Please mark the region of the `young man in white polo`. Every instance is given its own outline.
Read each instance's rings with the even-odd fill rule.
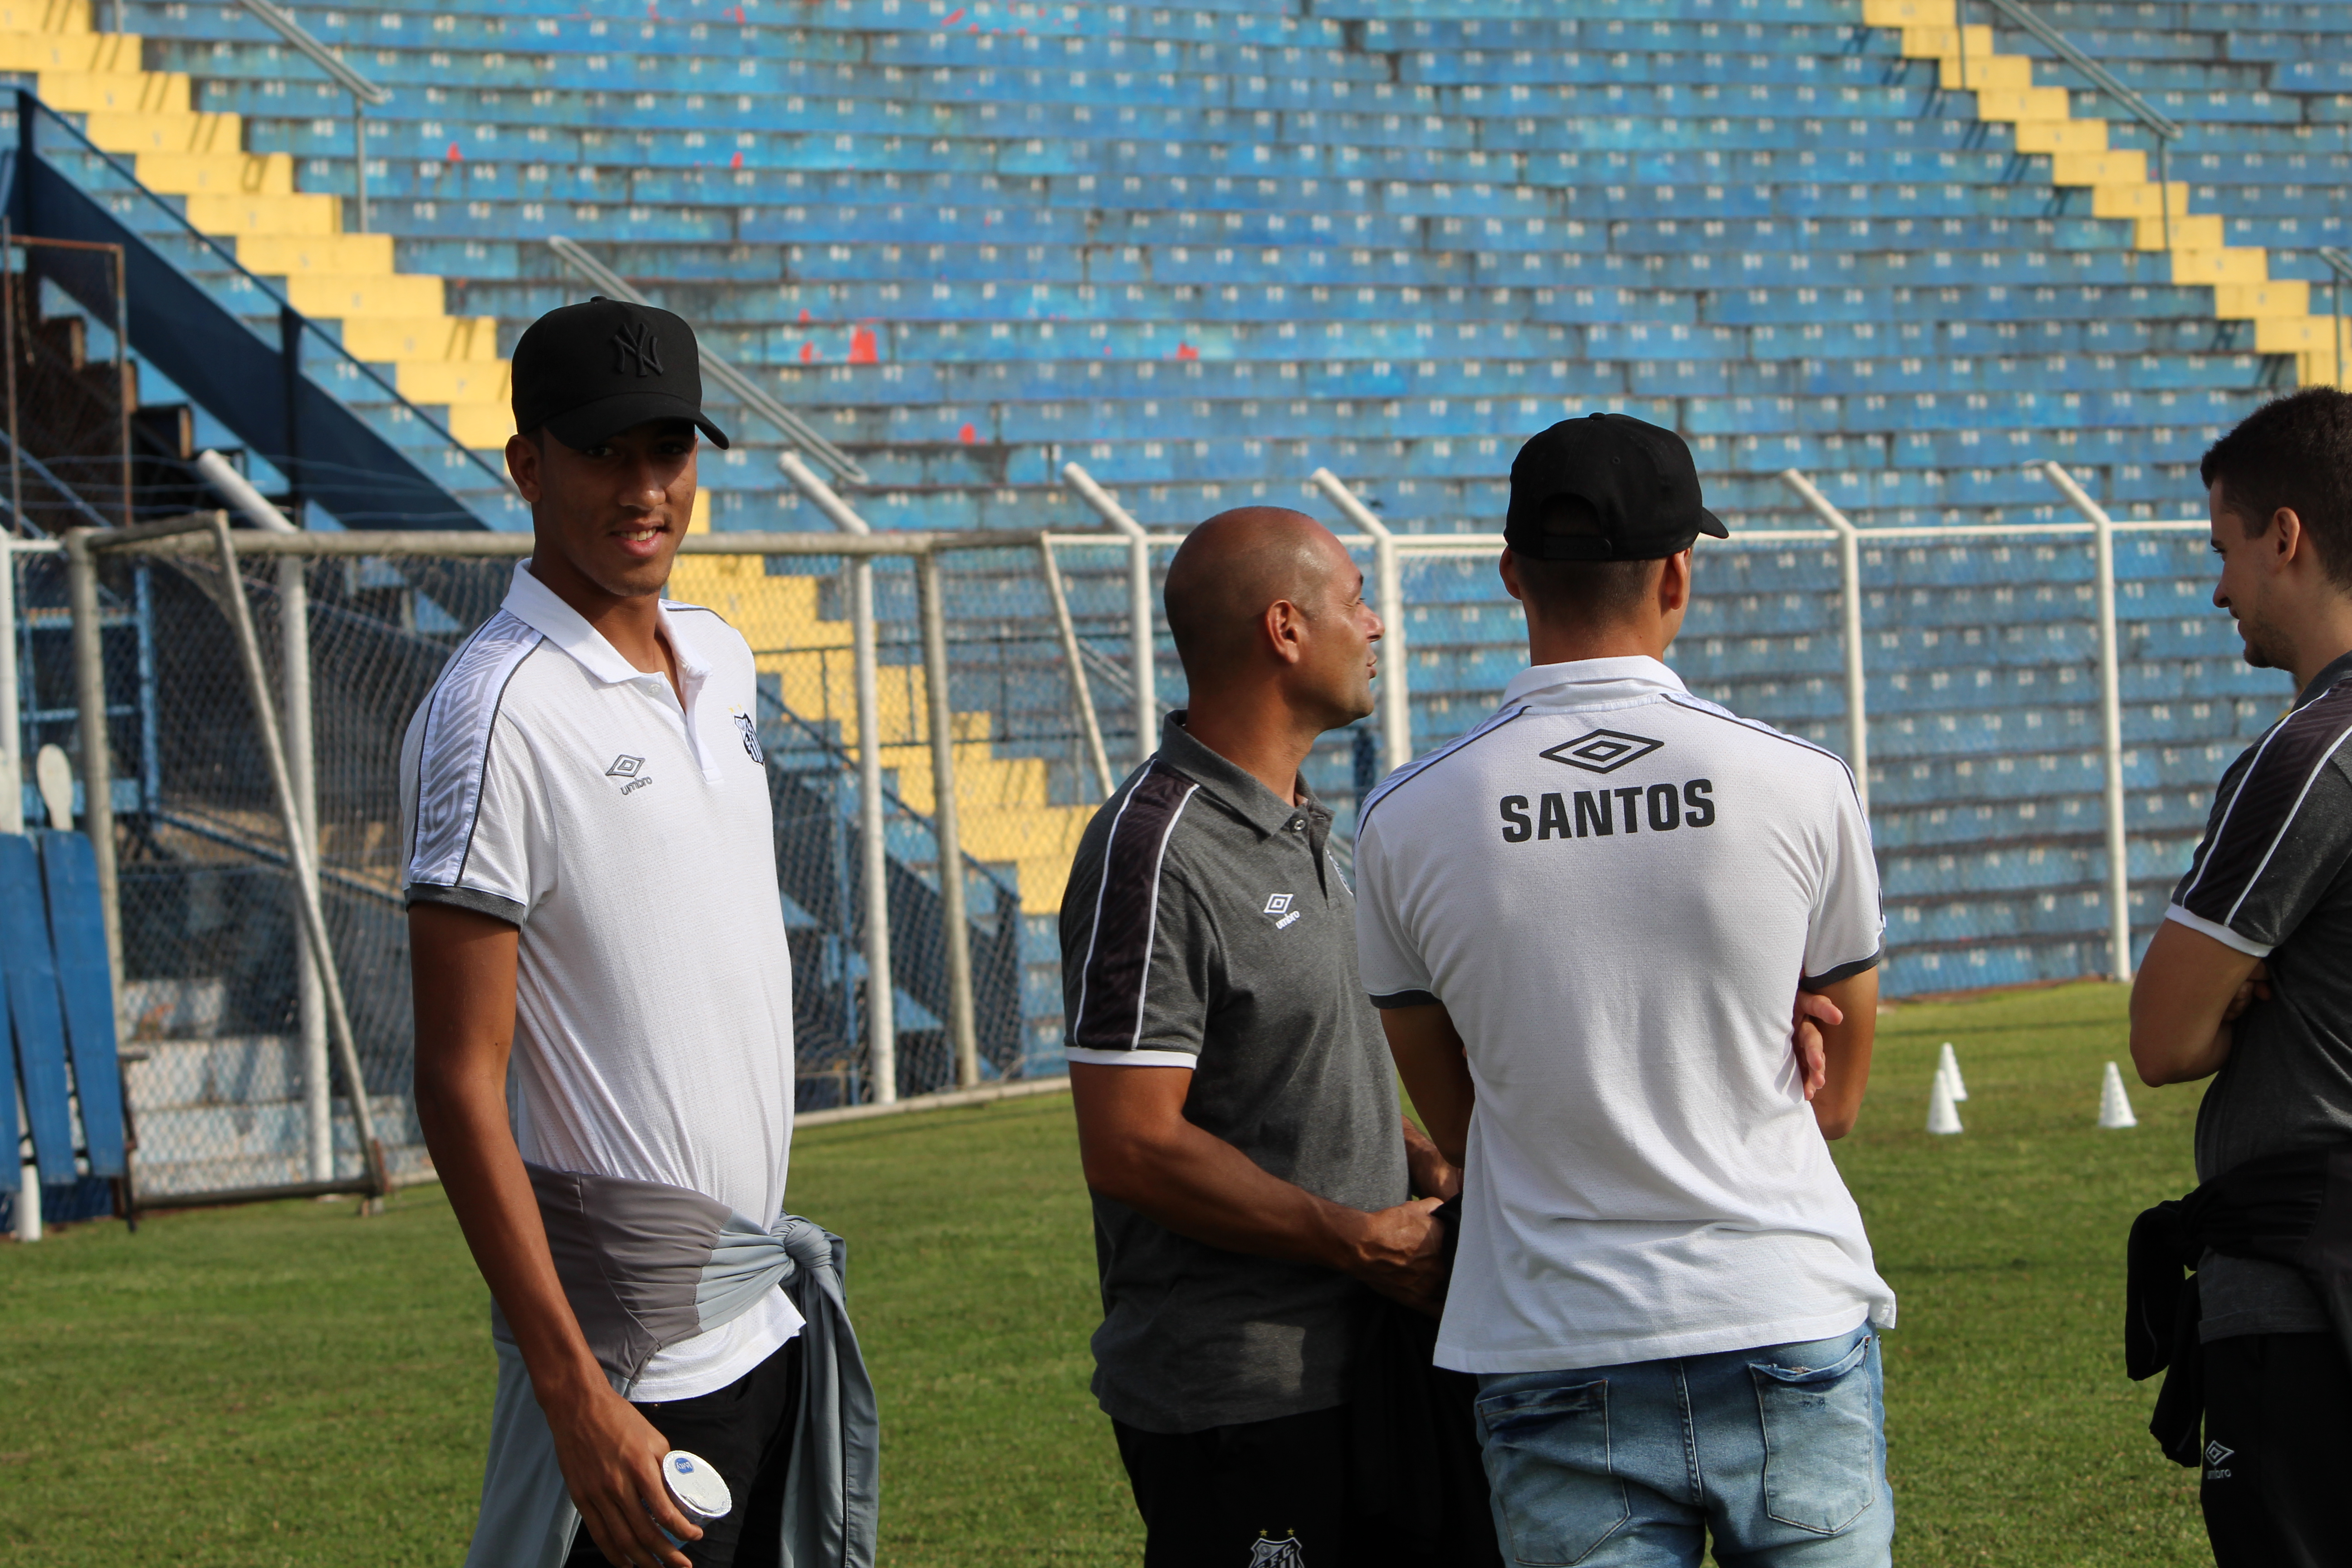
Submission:
[[[415,975],[417,1112],[445,1188],[494,1300],[501,1375],[482,1516],[468,1564],[774,1564],[804,1321],[783,1290],[762,1288],[713,1308],[718,1235],[763,1243],[782,1215],[794,1097],[792,985],[750,648],[715,613],[661,599],[697,489],[696,430],[727,445],[701,407],[696,342],[687,323],[667,312],[602,299],[550,312],[524,333],[512,359],[517,426],[507,461],[533,513],[535,544],[499,612],[456,653],[409,729],[402,767],[410,838],[405,879]],[[727,1516],[696,1523],[672,1501],[662,1471],[670,1449],[688,1450],[717,1468],[733,1496]]]
[[[1496,714],[1459,741],[1394,773],[1365,805],[1358,845],[1360,963],[1406,1085],[1441,1151],[1465,1164],[1465,1215],[1435,1359],[1480,1376],[1479,1425],[1506,1556],[1519,1562],[1618,1568],[1718,1562],[1857,1568],[1888,1563],[1894,1508],[1885,1472],[1878,1333],[1895,1306],[1825,1144],[1853,1123],[1867,1076],[1882,926],[1871,837],[1849,773],[1836,756],[1693,697],[1662,661],[1687,605],[1695,537],[1726,531],[1704,505],[1689,451],[1674,433],[1621,416],[1595,414],[1536,436],[1515,460],[1501,576],[1526,611],[1532,667],[1510,681]],[[1812,1100],[1787,1042],[1793,995],[1825,998],[1826,1081]]]

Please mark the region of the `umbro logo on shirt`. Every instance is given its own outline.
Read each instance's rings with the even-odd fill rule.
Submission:
[[[604,771],[605,776],[625,781],[619,793],[626,795],[653,783],[651,776],[641,773],[646,760],[636,756],[623,754],[616,757]]]
[[[1663,748],[1663,742],[1604,729],[1594,729],[1580,736],[1541,752],[1540,756],[1586,772],[1607,774]]]
[[[1276,917],[1276,926],[1277,930],[1286,929],[1301,918],[1302,911],[1293,908],[1295,895],[1286,892],[1270,895],[1263,912],[1269,917]]]

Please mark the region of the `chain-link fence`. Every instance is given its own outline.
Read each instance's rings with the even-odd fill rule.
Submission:
[[[1136,680],[1131,540],[1109,534],[877,537],[696,534],[677,565],[672,596],[718,609],[752,646],[796,994],[801,1107],[822,1110],[1060,1070],[1059,909],[1071,855],[1093,808],[1184,699],[1181,669],[1158,637],[1150,682]],[[2196,837],[2221,767],[2290,697],[2277,675],[2244,668],[2209,592],[2200,532],[2188,524],[2115,524],[2107,573],[2089,525],[2054,521],[2002,532],[1867,532],[1847,563],[1834,533],[1746,535],[1700,550],[1694,602],[1670,659],[1697,693],[1850,756],[1862,735],[1889,915],[1888,990],[1906,994],[2109,972],[2116,925],[2112,845],[2123,845],[2127,933],[2144,939]],[[227,583],[203,533],[115,549],[92,533],[119,893],[123,1020],[142,1191],[168,1195],[353,1177],[362,1163],[299,933],[281,817],[232,637]],[[319,884],[379,1135],[395,1177],[427,1170],[414,1122],[396,762],[405,724],[455,646],[494,611],[527,542],[511,536],[241,535],[239,575],[318,844]],[[1478,722],[1525,661],[1524,623],[1496,581],[1492,536],[1397,537],[1382,681],[1406,687],[1407,748],[1424,752]],[[58,552],[19,555],[16,654],[26,757],[47,742],[79,752],[68,560]],[[1318,744],[1306,773],[1346,831],[1394,752],[1377,715]],[[1180,534],[1148,537],[1150,600]],[[1344,534],[1377,587],[1381,541]]]
[[[752,643],[795,994],[801,1108],[817,1110],[1023,1076],[1058,1062],[1059,972],[1052,911],[1091,801],[1050,615],[1044,633],[1003,552],[946,552],[936,572],[948,634],[928,648],[914,559],[874,559],[877,854],[866,855],[849,560],[765,553],[758,542],[704,535],[678,564],[671,596],[719,608]],[[94,552],[108,724],[128,1085],[138,1128],[140,1193],[152,1198],[352,1179],[362,1152],[330,1058],[326,1011],[305,954],[279,805],[239,660],[228,582],[205,532]],[[406,724],[454,648],[494,611],[527,541],[482,535],[468,554],[265,554],[268,541],[250,538],[237,573],[317,851],[318,883],[380,1142],[394,1180],[429,1170],[409,1100],[412,1058],[397,761]],[[79,752],[65,556],[24,553],[17,666],[27,755],[47,742]],[[878,871],[888,984],[878,1019],[868,898]],[[942,790],[958,801],[961,841],[943,857]],[[331,549],[352,535],[279,536],[279,548]],[[943,703],[930,697],[934,669],[951,670]],[[941,885],[944,858],[962,866],[958,888]],[[877,1067],[877,1027],[892,1048]]]

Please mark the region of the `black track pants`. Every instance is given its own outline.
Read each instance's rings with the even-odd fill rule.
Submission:
[[[2204,1345],[2205,1446],[2200,1499],[2218,1568],[2352,1568],[2352,1532],[2345,1529],[2344,1499],[2352,1477],[2352,1369],[2332,1333],[2234,1336]]]
[[[729,1485],[735,1505],[730,1515],[705,1526],[702,1539],[683,1548],[695,1568],[763,1568],[779,1563],[783,1489],[792,1449],[792,1424],[798,1406],[802,1345],[797,1336],[733,1384],[706,1394],[675,1401],[638,1404],[637,1408],[673,1448],[688,1451],[708,1461]],[[610,1568],[584,1525],[578,1532],[565,1568]]]

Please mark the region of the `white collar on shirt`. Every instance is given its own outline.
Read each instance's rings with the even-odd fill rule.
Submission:
[[[516,564],[510,587],[500,606],[572,657],[591,676],[609,685],[662,677],[658,673],[638,670],[574,609],[530,573],[527,560]],[[657,601],[659,615],[679,666],[680,684],[689,694],[698,688],[710,670],[664,601]]]
[[[1526,703],[1539,707],[1579,708],[1624,703],[1666,692],[1686,692],[1686,687],[1668,666],[1645,655],[1596,658],[1532,666],[1514,677],[1506,687],[1501,706]]]

